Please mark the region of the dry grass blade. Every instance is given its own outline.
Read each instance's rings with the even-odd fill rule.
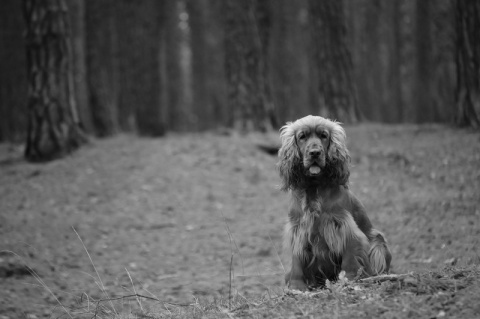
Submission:
[[[137,291],[136,290],[131,276],[127,268],[125,268],[125,269],[130,280],[132,285],[133,290],[135,294],[136,295],[137,295]],[[137,297],[136,299],[138,304],[139,304],[140,309],[141,309],[143,313],[144,311],[144,310],[141,302],[139,298]]]
[[[286,270],[283,264],[279,254],[277,248],[274,243],[270,235],[268,235],[270,241],[272,246],[273,246],[274,249],[278,260],[283,270],[283,273],[286,274]]]
[[[232,287],[233,269],[233,260],[234,254],[233,251],[231,255],[230,266],[229,284],[229,310],[231,309],[232,291]]]
[[[232,249],[232,242],[236,250],[240,257],[240,260],[242,264],[242,273],[245,273],[242,255],[241,256],[240,250],[231,231],[229,226],[223,213],[222,211],[221,214],[226,228],[227,234],[228,234],[231,246]],[[233,249],[232,250],[233,252]]]
[[[75,233],[79,239],[94,269],[98,279],[101,286],[102,293],[105,295],[107,300],[110,298],[107,292],[96,267],[82,239],[74,227],[72,225],[72,228]],[[114,303],[110,301],[111,306],[115,314],[118,315],[115,308],[113,304]]]

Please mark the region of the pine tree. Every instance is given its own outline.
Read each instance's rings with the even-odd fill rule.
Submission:
[[[476,127],[480,127],[480,34],[480,2],[473,0],[457,0],[456,5],[457,52],[456,53],[457,75],[456,104],[457,112],[455,120],[458,125]]]
[[[73,79],[70,68],[71,60],[70,35],[67,11],[65,0],[24,0],[23,5],[25,19],[27,28],[26,35],[27,63],[29,87],[28,100],[28,127],[25,156],[29,161],[44,161],[60,157],[74,150],[87,140],[80,125],[75,103]]]

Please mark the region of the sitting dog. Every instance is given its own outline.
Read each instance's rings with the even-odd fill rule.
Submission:
[[[292,198],[285,233],[285,246],[292,254],[292,269],[284,276],[288,288],[303,290],[324,285],[326,280],[336,280],[343,269],[347,278],[351,280],[363,276],[375,275],[389,271],[391,256],[385,237],[381,232],[373,228],[362,204],[348,189],[350,155],[345,145],[346,136],[345,132],[338,122],[332,121],[319,116],[307,116],[294,122],[290,122],[281,128],[280,135],[282,145],[278,153],[279,157],[278,167],[282,181],[282,190],[290,192]]]

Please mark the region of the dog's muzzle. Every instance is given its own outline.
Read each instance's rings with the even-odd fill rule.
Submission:
[[[322,170],[325,165],[325,160],[323,150],[318,148],[314,148],[314,149],[309,150],[307,154],[307,161],[304,162],[304,166],[307,171],[307,175],[313,176],[317,176],[320,175]]]

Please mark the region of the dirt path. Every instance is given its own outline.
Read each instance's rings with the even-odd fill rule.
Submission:
[[[133,288],[125,267],[139,292],[146,295],[150,293],[163,300],[189,302],[194,298],[212,298],[228,295],[230,268],[235,273],[234,287],[244,295],[262,294],[282,287],[283,268],[279,256],[288,197],[275,188],[279,181],[275,168],[276,158],[259,151],[254,145],[262,135],[236,136],[221,136],[208,134],[172,135],[163,139],[141,139],[125,136],[95,142],[66,159],[41,165],[34,165],[14,160],[17,153],[0,146],[0,250],[14,251],[18,256],[0,252],[0,316],[15,318],[22,314],[34,314],[38,317],[48,316],[56,305],[55,299],[31,276],[24,274],[23,262],[33,268],[62,303],[72,308],[83,293],[95,298],[102,297],[94,270],[82,245],[72,227],[81,235],[109,295],[126,295]],[[438,126],[394,126],[364,125],[347,128],[348,144],[352,157],[351,188],[364,203],[375,226],[387,234],[394,254],[394,272],[421,271],[443,268],[446,263],[468,264],[480,262],[480,137],[478,133]]]

